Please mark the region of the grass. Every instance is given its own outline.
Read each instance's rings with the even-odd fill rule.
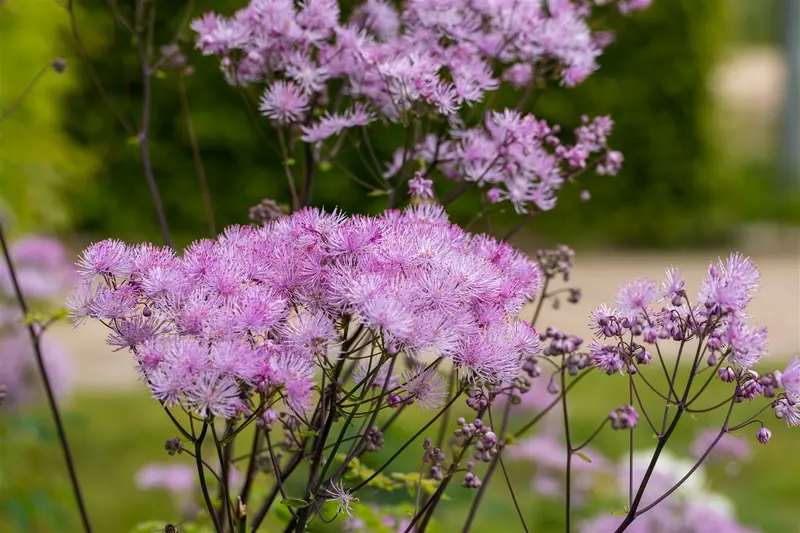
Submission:
[[[68,431],[90,514],[97,532],[128,532],[135,524],[150,520],[178,521],[179,512],[169,494],[137,490],[133,479],[137,468],[150,461],[190,461],[191,457],[169,457],[164,450],[163,442],[177,434],[167,418],[143,393],[77,397],[65,408]],[[5,415],[0,422],[0,525],[0,531],[12,533],[32,532],[53,533],[80,531],[61,457],[47,412],[38,408],[24,415]],[[756,448],[752,458],[735,477],[727,474],[723,464],[707,471],[713,489],[733,499],[741,522],[766,533],[796,530],[800,492],[800,457],[797,453],[798,432],[792,432],[767,411],[763,419],[773,431],[773,440],[764,448],[755,443],[756,426],[747,426],[742,436]],[[628,386],[623,376],[590,376],[570,393],[570,413],[577,442],[589,435],[612,408],[627,402]],[[510,475],[530,530],[540,532],[563,532],[563,503],[534,496],[529,489],[533,466],[524,463],[508,461]],[[523,531],[499,470],[487,494],[473,531]],[[474,493],[460,487],[460,477],[448,490],[449,499],[441,504],[438,514],[442,531],[460,530]],[[725,413],[718,411],[707,416],[685,417],[667,448],[677,455],[687,455],[694,432],[715,422],[718,428]],[[412,409],[405,422],[388,432],[385,450],[365,460],[375,467],[425,423],[423,414]],[[593,443],[594,448],[614,460],[627,453],[627,432],[604,431]],[[399,458],[394,472],[418,472],[421,448],[412,444]],[[362,505],[369,500],[386,504],[403,500],[404,494],[385,494],[368,487],[359,493]],[[636,431],[636,447],[652,448],[656,442],[643,419]],[[510,430],[520,428],[534,414],[516,407]],[[743,420],[756,404],[739,406],[733,420]],[[729,389],[722,383],[710,388],[709,397],[718,397]],[[241,445],[246,447],[248,438],[243,437]],[[290,485],[288,491],[301,490]]]

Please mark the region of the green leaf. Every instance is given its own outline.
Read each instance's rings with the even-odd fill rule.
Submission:
[[[299,498],[292,498],[290,497],[282,499],[280,503],[287,506],[287,507],[291,507],[297,509],[308,507],[311,503]]]
[[[166,72],[162,70],[158,70],[157,72],[156,70],[155,77],[158,79],[162,79],[162,80],[167,78],[167,74]]]
[[[284,162],[285,166],[291,167],[295,165],[296,164],[296,160],[293,158],[287,158]]]
[[[575,455],[577,455],[579,458],[588,463],[591,463],[592,461],[588,456],[580,452],[576,452]]]
[[[622,510],[614,511],[612,514],[615,516],[621,516],[626,515],[629,511],[629,510],[627,506],[624,506]]]
[[[386,196],[390,194],[390,191],[386,190],[379,189],[375,189],[366,194],[368,195],[367,196],[373,197],[382,196]]]
[[[321,172],[325,172],[329,171],[332,167],[331,163],[327,161],[324,161],[319,163],[319,169]]]
[[[318,433],[318,431],[308,430],[302,430],[298,432],[298,435],[305,437],[315,437]]]

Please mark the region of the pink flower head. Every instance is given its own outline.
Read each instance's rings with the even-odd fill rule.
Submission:
[[[93,244],[84,251],[78,263],[78,272],[85,279],[89,280],[97,276],[123,276],[128,273],[130,266],[130,256],[125,244],[117,240],[109,239]]]
[[[800,355],[795,355],[790,360],[783,372],[780,375],[780,385],[789,393],[800,399]]]
[[[621,286],[617,293],[616,301],[621,311],[625,313],[636,313],[646,310],[650,304],[656,301],[659,295],[657,285],[654,281],[647,279],[638,279]]]
[[[751,328],[743,319],[737,318],[733,318],[728,321],[726,329],[722,333],[722,340],[727,344],[731,351],[729,358],[730,361],[738,364],[745,368],[752,368],[766,353],[767,339],[766,328]]]
[[[703,280],[698,299],[710,313],[725,314],[743,312],[752,299],[754,292],[758,290],[760,274],[751,260],[738,253],[733,253],[724,262],[720,259],[716,265],[709,264],[709,277]]]
[[[417,172],[412,179],[410,179],[408,183],[409,187],[409,191],[412,197],[423,199],[426,198],[434,198],[433,185],[433,181],[424,177],[421,173]]]
[[[308,95],[301,91],[293,82],[289,82],[282,80],[278,80],[269,86],[261,98],[259,108],[263,114],[279,123],[284,124],[299,122],[308,110],[309,99]]]

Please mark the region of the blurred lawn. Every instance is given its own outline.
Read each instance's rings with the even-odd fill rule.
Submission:
[[[177,434],[166,417],[144,393],[76,397],[66,410],[65,418],[88,507],[96,532],[127,533],[134,524],[149,520],[179,521],[179,515],[169,494],[137,490],[133,478],[138,468],[148,461],[192,461],[186,456],[169,457],[162,447],[165,440]],[[47,412],[40,408],[26,415],[4,415],[0,427],[0,532],[71,532],[80,530],[62,460]],[[763,418],[775,435],[767,448],[756,445],[754,436],[757,426],[748,426],[742,436],[754,447],[754,458],[733,478],[720,465],[707,471],[713,489],[733,499],[741,522],[765,532],[797,531],[800,517],[798,502],[800,495],[800,457],[797,453],[797,432],[792,433],[768,411]],[[627,381],[622,376],[591,375],[569,394],[576,442],[589,435],[612,408],[627,402]],[[533,496],[528,489],[532,468],[529,464],[506,462],[530,529],[542,533],[563,531],[563,504]],[[498,470],[473,531],[522,531],[501,474]],[[460,476],[447,492],[451,499],[442,503],[438,515],[443,531],[459,531],[474,493],[460,487]],[[704,418],[685,417],[667,448],[675,454],[685,456],[696,430],[721,421],[725,412],[717,411]],[[411,408],[405,422],[387,433],[387,444],[381,453],[370,456],[370,464],[379,465],[404,438],[408,438],[424,424],[423,414]],[[592,445],[613,460],[627,453],[627,433],[604,431]],[[396,471],[418,472],[420,449],[413,444],[398,460]],[[387,496],[367,488],[358,494],[362,501],[400,502],[406,495],[401,491]],[[636,448],[650,448],[656,443],[642,418],[636,434]],[[519,410],[512,421],[511,430],[521,427],[534,413]],[[743,405],[735,411],[733,421],[743,420],[762,399],[756,405]],[[703,406],[729,389],[716,382]],[[239,445],[247,446],[250,440],[245,436]]]

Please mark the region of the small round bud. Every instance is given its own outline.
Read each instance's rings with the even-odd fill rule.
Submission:
[[[149,317],[152,315],[152,311],[148,305],[145,305],[142,311],[142,315],[145,317]]]
[[[772,433],[768,428],[762,427],[757,434],[757,439],[759,443],[763,444],[767,444],[771,438]]]
[[[371,426],[366,432],[364,438],[366,451],[373,452],[380,450],[384,445],[384,441],[383,434],[377,426]],[[428,447],[430,450],[429,439],[428,441]]]
[[[554,395],[559,393],[560,389],[559,385],[554,381],[551,380],[548,384],[547,387],[547,392]]]
[[[613,429],[630,429],[636,427],[638,420],[638,414],[634,407],[630,405],[626,405],[616,409],[609,414],[609,418]]]
[[[481,483],[480,479],[472,472],[468,472],[465,476],[462,485],[466,488],[476,489],[480,487]]]
[[[580,302],[582,296],[582,292],[580,288],[569,288],[569,295],[567,299],[571,304],[576,304]]]
[[[51,66],[56,73],[63,73],[67,67],[67,63],[66,59],[62,58],[56,58],[51,62]]]
[[[264,412],[256,421],[256,426],[260,429],[270,429],[271,425],[278,421],[279,417],[278,413],[272,408],[267,408]]]
[[[167,451],[169,455],[175,455],[176,453],[180,453],[182,447],[181,446],[180,438],[178,437],[166,440],[164,447],[166,451]]]
[[[718,369],[718,375],[721,380],[725,382],[732,382],[736,379],[736,375],[735,370],[730,367],[726,367]]]

